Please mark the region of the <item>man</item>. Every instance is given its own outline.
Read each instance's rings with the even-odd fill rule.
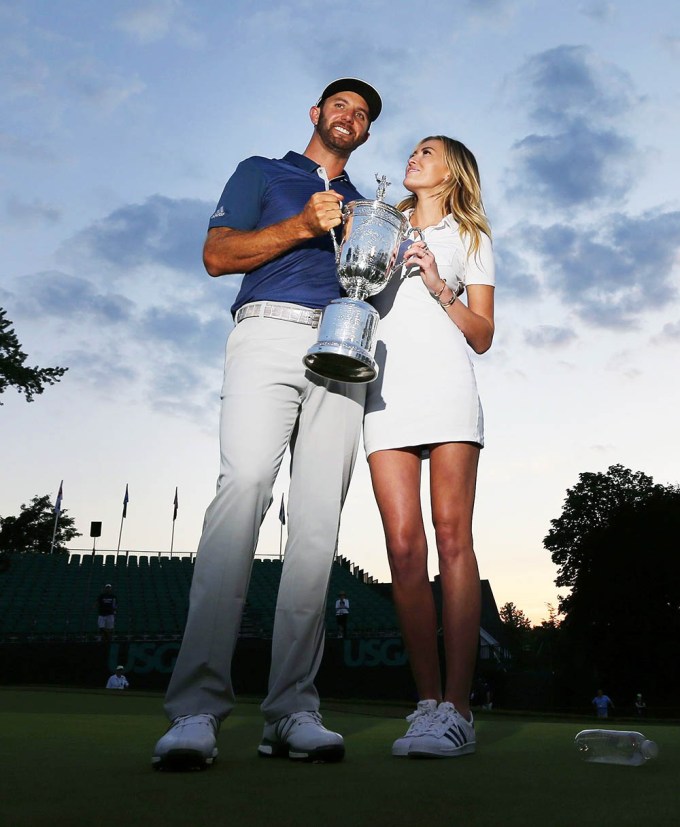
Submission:
[[[97,599],[96,604],[98,611],[98,627],[102,636],[102,641],[107,643],[111,641],[115,622],[115,617],[117,609],[117,598],[113,592],[111,584],[106,584]]]
[[[338,637],[346,638],[347,630],[347,625],[349,613],[349,602],[344,591],[338,593],[338,598],[335,603],[335,611],[338,630]]]
[[[124,667],[120,664],[116,669],[115,673],[109,677],[106,685],[106,689],[112,689],[123,690],[129,688],[129,683],[124,673]]]
[[[322,309],[340,293],[330,232],[341,224],[342,204],[361,197],[343,170],[351,152],[368,140],[370,123],[378,117],[383,103],[373,86],[354,78],[342,78],[328,85],[309,113],[315,130],[303,155],[291,151],[282,159],[250,158],[240,164],[227,184],[210,222],[203,261],[210,276],[246,273],[232,310],[236,324],[229,336],[225,361],[220,431],[221,465],[216,497],[207,510],[194,570],[186,629],[164,705],[172,726],[157,744],[152,761],[156,768],[188,769],[209,766],[217,755],[216,738],[219,725],[235,705],[230,669],[261,522],[272,501],[272,489],[287,446],[292,453],[288,511],[288,537],[276,611],[268,692],[261,708],[266,722],[258,754],[312,761],[338,761],[345,755],[342,736],[324,728],[319,711],[319,696],[313,683],[323,654],[325,604],[343,504],[356,457],[365,388],[325,380],[305,370],[302,359],[315,340]]]
[[[613,710],[614,705],[610,698],[605,694],[604,694],[602,689],[598,689],[596,695],[593,699],[592,703],[595,707],[597,718],[607,718],[610,706]]]

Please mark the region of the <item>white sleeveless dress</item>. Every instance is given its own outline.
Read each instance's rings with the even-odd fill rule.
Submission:
[[[381,318],[378,326],[375,358],[379,367],[378,379],[368,385],[364,422],[364,444],[367,456],[375,451],[403,447],[427,446],[434,443],[463,441],[484,445],[483,415],[468,345],[461,331],[432,297],[422,281],[417,267],[408,269],[398,264],[387,286],[371,300]],[[495,285],[495,272],[491,240],[484,234],[480,237],[480,250],[468,258],[468,249],[460,235],[457,222],[449,214],[437,225],[423,230],[424,239],[435,257],[440,274],[454,290],[459,279],[465,285],[476,284]],[[402,245],[402,251],[408,248],[409,242]]]

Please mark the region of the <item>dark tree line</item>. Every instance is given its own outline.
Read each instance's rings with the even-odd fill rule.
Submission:
[[[0,552],[9,553],[50,553],[55,525],[55,511],[49,495],[33,497],[29,504],[22,504],[18,516],[0,516]],[[56,523],[56,531],[54,552],[59,553],[66,553],[66,543],[81,535],[75,528],[75,521],[63,508]]]
[[[564,705],[587,704],[597,688],[603,688],[622,707],[629,706],[638,690],[658,705],[675,703],[675,686],[669,679],[680,658],[680,487],[656,484],[650,476],[615,464],[603,473],[581,473],[577,484],[567,491],[561,516],[553,520],[544,543],[558,569],[556,585],[567,590],[559,600],[560,623],[554,613],[541,627],[527,628],[515,612],[507,611],[503,620],[514,646],[515,663],[539,665],[553,669]]]

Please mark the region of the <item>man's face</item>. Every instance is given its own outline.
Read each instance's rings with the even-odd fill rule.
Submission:
[[[368,139],[370,122],[367,102],[358,94],[351,92],[340,92],[326,99],[319,108],[315,107],[318,117],[315,127],[320,138],[326,147],[332,151],[349,154]]]

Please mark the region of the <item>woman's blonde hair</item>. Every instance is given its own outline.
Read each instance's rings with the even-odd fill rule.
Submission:
[[[460,141],[444,136],[427,136],[417,145],[436,140],[442,142],[444,160],[451,176],[444,182],[439,194],[444,210],[445,215],[450,213],[458,223],[461,236],[466,235],[470,237],[470,246],[469,255],[475,254],[479,250],[481,232],[491,237],[491,229],[484,211],[478,166],[475,158],[471,151]],[[410,195],[397,205],[397,209],[404,210],[415,207],[417,200],[416,195]]]

